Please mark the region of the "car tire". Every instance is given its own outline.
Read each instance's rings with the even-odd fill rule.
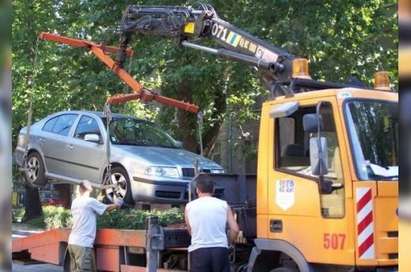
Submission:
[[[31,186],[43,186],[47,184],[47,179],[45,173],[45,169],[43,161],[39,153],[37,152],[31,152],[28,156],[25,163],[25,171],[24,175],[26,183]]]
[[[122,167],[120,166],[116,166],[111,169],[111,177],[106,179],[110,185],[113,184],[118,186],[115,190],[110,189],[106,189],[106,197],[104,198],[112,200],[115,194],[119,198],[123,199],[124,203],[129,206],[133,206],[134,204],[131,187],[130,180],[126,170]]]

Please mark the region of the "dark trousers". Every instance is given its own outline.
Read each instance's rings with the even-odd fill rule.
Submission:
[[[190,272],[230,272],[229,256],[229,252],[227,248],[219,247],[213,247],[211,248],[202,248],[195,250],[190,253],[190,261],[191,267]]]

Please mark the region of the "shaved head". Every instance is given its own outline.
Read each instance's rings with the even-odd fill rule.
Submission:
[[[82,194],[86,192],[92,192],[93,190],[93,188],[91,184],[88,180],[83,180],[80,184],[80,193]]]

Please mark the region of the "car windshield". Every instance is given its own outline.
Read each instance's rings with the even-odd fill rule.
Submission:
[[[364,180],[398,180],[398,166],[399,158],[398,151],[399,135],[398,104],[393,102],[369,100],[352,100],[347,103],[345,109],[354,158],[359,179]]]
[[[132,118],[118,118],[114,117],[110,125],[110,139],[113,144],[124,145],[152,146],[164,147],[169,148],[178,148],[175,140],[169,135],[167,133],[156,127],[152,123],[145,121],[139,120]],[[104,117],[103,120],[106,126],[106,120]]]

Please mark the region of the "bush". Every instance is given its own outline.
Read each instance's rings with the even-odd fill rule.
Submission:
[[[47,229],[60,228],[70,228],[72,224],[72,219],[70,210],[66,209],[62,207],[50,206],[44,206],[43,209],[43,214],[44,222],[45,224]]]
[[[163,226],[182,223],[184,222],[184,215],[181,209],[175,208],[170,209],[162,211],[155,210],[151,211],[146,211],[134,209],[125,209],[117,210],[107,213],[103,215],[98,218],[97,227],[100,228],[107,228],[130,229],[145,229],[146,223],[147,218],[151,216],[157,216],[159,219],[159,223]]]
[[[182,223],[184,222],[184,214],[182,210],[177,208],[173,208],[162,211],[156,210],[150,211],[146,211],[134,209],[125,209],[115,210],[104,214],[98,217],[97,224],[97,228],[136,229],[145,229],[147,217],[156,216],[159,218],[159,223],[163,226]],[[43,217],[30,220],[26,224],[36,227],[45,227],[46,229],[63,228],[71,228],[72,224],[72,218],[70,210],[62,207],[50,206],[43,206]],[[18,220],[24,216],[24,209],[18,209],[13,212],[13,222],[21,222]]]
[[[12,222],[15,223],[19,223],[21,222],[23,218],[25,213],[25,209],[23,208],[15,208],[17,209],[12,209]]]

